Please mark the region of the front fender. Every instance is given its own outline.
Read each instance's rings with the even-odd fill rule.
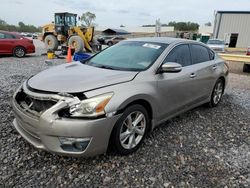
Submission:
[[[131,103],[138,100],[143,100],[147,101],[150,105],[152,109],[153,114],[152,117],[153,119],[157,118],[158,110],[157,106],[158,106],[157,94],[156,89],[155,90],[156,85],[154,82],[150,83],[143,82],[134,84],[133,81],[129,82],[99,89],[83,93],[89,98],[90,97],[91,97],[105,93],[111,92],[115,93],[105,108],[106,113],[113,113],[122,110]]]

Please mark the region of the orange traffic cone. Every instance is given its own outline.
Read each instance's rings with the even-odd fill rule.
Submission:
[[[68,49],[67,56],[66,60],[67,58],[67,63],[73,62],[72,61],[71,48],[69,45]]]

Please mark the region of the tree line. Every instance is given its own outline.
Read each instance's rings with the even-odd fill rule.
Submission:
[[[174,22],[170,22],[167,24],[161,24],[161,26],[173,26],[174,28],[174,30],[179,31],[197,31],[199,29],[199,25],[198,23],[188,22],[178,22],[172,21]],[[154,23],[153,25],[144,25],[141,27],[155,27]]]
[[[3,20],[1,18],[0,20],[0,30],[10,31],[21,32],[29,32],[27,33],[41,32],[41,27],[37,27],[33,25],[27,24],[29,25],[24,24],[23,22],[19,22],[18,25],[13,25],[9,24]]]

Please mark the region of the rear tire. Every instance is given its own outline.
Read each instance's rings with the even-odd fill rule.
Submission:
[[[140,105],[132,105],[127,108],[123,113],[123,115],[119,118],[114,127],[111,135],[111,139],[110,146],[118,153],[122,155],[127,155],[134,152],[139,148],[143,141],[145,137],[147,130],[149,126],[149,118],[147,110],[142,106]]]
[[[57,50],[58,48],[58,42],[57,38],[53,35],[47,35],[44,40],[45,46],[47,50]]]
[[[26,52],[25,48],[21,47],[16,47],[13,51],[13,55],[16,57],[21,58],[25,56]]]
[[[216,82],[214,87],[213,90],[209,104],[210,107],[215,107],[220,103],[224,90],[225,85],[223,80],[221,78],[216,81],[218,82]]]
[[[78,36],[71,36],[68,41],[68,46],[71,46],[69,47],[74,48],[76,53],[84,52],[83,51],[84,47],[84,43],[82,39]]]

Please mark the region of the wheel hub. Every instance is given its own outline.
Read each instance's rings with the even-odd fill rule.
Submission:
[[[136,112],[134,112],[130,113],[124,121],[121,127],[120,136],[120,142],[123,148],[124,147],[126,149],[132,149],[138,145],[142,139],[145,133],[146,121],[144,114],[138,111]]]

